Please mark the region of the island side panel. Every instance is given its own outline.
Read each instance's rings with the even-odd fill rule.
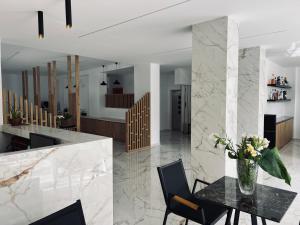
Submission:
[[[74,144],[57,146],[45,149],[33,151],[29,151],[7,155],[0,155],[0,221],[7,225],[25,225],[44,217],[73,203],[79,198],[82,202],[83,209],[87,225],[113,224],[113,190],[112,167],[112,139],[104,139],[89,142]]]

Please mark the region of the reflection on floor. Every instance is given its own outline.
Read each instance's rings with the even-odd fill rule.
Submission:
[[[165,206],[157,173],[156,167],[181,158],[187,171],[187,176],[190,177],[190,137],[176,132],[166,132],[161,133],[161,146],[159,146],[137,152],[129,153],[124,153],[124,146],[118,143],[114,143],[114,179],[114,225],[162,225]],[[292,190],[296,192],[300,191],[300,141],[291,141],[281,152],[282,157],[287,166],[292,178]],[[300,218],[300,195],[297,198],[280,224],[289,225],[294,225],[299,224]],[[286,189],[290,188],[282,182],[264,174],[264,183],[268,185]],[[168,225],[176,225],[183,221],[180,217],[170,214],[168,221]],[[240,225],[247,225],[251,224],[250,219],[247,215],[241,214]],[[223,225],[225,220],[218,223]],[[266,222],[269,224],[275,224],[277,223]]]

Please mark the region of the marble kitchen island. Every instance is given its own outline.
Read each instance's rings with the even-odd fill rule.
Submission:
[[[31,132],[45,135],[60,139],[62,143],[54,146],[0,154],[0,224],[7,225],[26,225],[44,217],[69,205],[80,199],[82,204],[87,225],[98,225],[100,224],[113,225],[113,191],[112,168],[112,139],[100,136],[93,135],[33,125],[16,127],[12,127],[9,125],[0,125],[1,132],[28,138]]]

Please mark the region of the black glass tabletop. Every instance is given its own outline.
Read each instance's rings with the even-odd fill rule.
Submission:
[[[238,180],[234,178],[228,177],[223,177],[212,184],[203,189],[196,193],[196,197],[208,200],[220,205],[226,206],[241,211],[276,222],[280,222],[282,218],[290,206],[297,194],[297,193],[268,186],[259,184],[256,185],[256,190],[254,194],[250,196],[244,195],[240,192],[238,185]]]

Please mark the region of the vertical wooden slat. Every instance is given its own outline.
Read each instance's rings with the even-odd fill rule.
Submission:
[[[34,112],[33,105],[34,104],[30,103],[30,123],[33,124],[34,122]]]
[[[15,110],[19,110],[18,106],[17,97],[16,93],[13,93],[13,100],[14,108]]]
[[[78,132],[80,132],[80,72],[79,57],[77,54],[75,57],[75,72],[76,90],[76,127]]]
[[[48,124],[49,126],[50,127],[54,127],[52,121],[52,115],[50,112],[48,115],[49,120],[48,118],[49,122]]]
[[[29,121],[29,117],[28,110],[29,112],[28,107],[28,101],[26,98],[24,102],[25,108],[25,121],[27,125],[29,123],[28,119]]]
[[[51,112],[53,116],[56,116],[57,114],[57,86],[56,88],[57,80],[57,76],[56,65],[56,61],[53,61],[52,64],[52,91],[53,97],[52,104],[53,104],[52,108],[52,112]]]
[[[3,123],[6,124],[7,124],[7,113],[8,111],[6,105],[7,107],[7,91],[4,89],[3,89],[2,93],[2,97],[3,113]]]
[[[51,112],[52,112],[52,68],[51,63],[49,63],[47,64],[48,72],[48,111]]]
[[[22,91],[24,97],[26,94],[25,81],[25,71],[22,71]]]
[[[53,116],[53,121],[54,119],[53,124],[54,126],[52,127],[56,128],[57,120],[57,116],[55,116],[54,118]]]
[[[35,111],[36,119],[35,117],[36,123],[37,126],[39,123],[39,110],[38,106],[35,106]]]
[[[34,105],[37,105],[37,100],[38,102],[37,97],[37,81],[36,72],[36,68],[34,68],[36,67],[32,68],[33,74],[33,82],[34,96],[33,94],[34,98]]]
[[[23,100],[23,96],[20,96],[19,99],[19,111],[20,109],[22,119],[25,120],[24,113],[24,109],[23,105],[24,101]]]
[[[71,56],[67,56],[67,61],[68,77],[68,107],[69,113],[72,113],[73,112],[72,105],[72,91],[73,87],[72,82],[72,65]]]
[[[41,126],[43,126],[43,111],[41,107],[40,110],[40,121],[39,121]]]
[[[47,123],[48,117],[46,109],[44,112],[44,118],[43,123],[44,121],[44,126],[47,126]]]
[[[37,103],[38,107],[41,107],[41,95],[40,91],[41,93],[40,88],[40,68],[38,65],[36,68],[36,81],[37,97]]]
[[[24,76],[25,86],[24,84],[25,88],[25,95],[23,96],[25,100],[26,98],[28,101],[28,73],[26,69],[24,72]]]

